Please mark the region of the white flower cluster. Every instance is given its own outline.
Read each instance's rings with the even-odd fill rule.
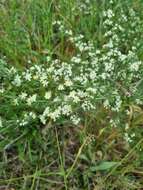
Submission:
[[[126,39],[125,30],[127,29],[131,36],[133,35],[137,35],[137,31],[125,27],[127,16],[123,11],[121,17],[116,18],[116,13],[110,8],[103,12],[103,41],[99,46],[95,46],[94,41],[87,40],[85,36],[81,34],[74,36],[72,31],[64,28],[60,21],[53,22],[53,25],[62,25],[59,29],[61,31],[66,31],[66,35],[69,41],[74,45],[76,52],[67,62],[59,58],[55,58],[48,56],[47,63],[39,65],[35,64],[22,72],[13,67],[9,69],[10,81],[4,85],[5,90],[2,96],[5,96],[6,101],[11,104],[18,113],[14,112],[14,117],[19,120],[21,126],[28,125],[29,121],[33,120],[36,123],[41,123],[45,125],[50,119],[54,122],[63,122],[70,121],[76,125],[82,120],[82,112],[96,112],[97,106],[104,106],[105,109],[109,109],[119,113],[126,99],[136,102],[136,99],[141,99],[138,97],[134,97],[134,95],[138,89],[134,88],[137,82],[143,78],[143,64],[139,57],[134,42],[137,40],[133,40],[133,44],[128,47],[128,42],[129,38]],[[134,20],[137,25],[141,22],[133,10],[128,14],[131,19],[128,24]],[[130,92],[133,88],[135,90]]]

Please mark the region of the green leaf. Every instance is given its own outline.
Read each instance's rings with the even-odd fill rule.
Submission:
[[[114,166],[118,164],[118,162],[109,161],[105,161],[103,162],[102,162],[98,165],[97,166],[93,166],[91,167],[91,171],[97,171],[104,170],[108,170],[112,168]]]

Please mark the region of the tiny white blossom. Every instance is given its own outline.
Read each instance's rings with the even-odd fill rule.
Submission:
[[[58,90],[64,90],[64,85],[60,84],[58,87]]]
[[[19,125],[22,126],[24,126],[28,124],[28,121],[27,121],[23,119],[20,123]]]
[[[34,102],[36,102],[36,100],[37,94],[35,94],[31,96],[27,99],[27,104],[30,105]]]
[[[46,124],[46,120],[44,115],[40,115],[40,117],[39,117],[41,122],[43,122],[41,123],[45,125]]]
[[[48,63],[51,59],[51,58],[52,57],[48,56],[46,58]]]
[[[44,80],[40,83],[42,83],[44,87],[48,86],[48,83],[50,83],[46,80]]]
[[[101,77],[104,81],[106,78],[106,73],[102,73],[101,76]]]
[[[132,133],[131,136],[132,138],[136,136],[135,133]]]
[[[69,87],[73,85],[73,82],[70,80],[66,80],[64,84],[66,85],[64,86],[69,86]]]
[[[51,91],[47,92],[46,92],[44,97],[46,98],[44,99],[50,99],[52,94],[51,95]]]
[[[127,142],[131,143],[133,141],[127,132],[126,134],[125,132],[125,136],[124,137]]]
[[[72,113],[72,109],[71,105],[64,105],[63,107],[62,105],[61,111],[63,115],[68,115],[66,116],[70,115],[71,111]]]
[[[30,112],[29,115],[31,117],[33,118],[31,119],[36,119],[36,114],[34,112]]]
[[[43,113],[43,116],[48,116],[50,112],[50,111],[49,107],[46,107]]]
[[[16,68],[12,66],[10,70],[8,71],[11,73],[15,74],[17,72]]]
[[[81,62],[81,58],[79,57],[73,57],[71,60],[72,62],[79,63]],[[81,48],[80,47],[80,49],[81,49]]]
[[[36,80],[40,77],[36,74],[36,75],[33,76],[33,79]]]
[[[19,105],[18,99],[16,97],[13,101],[13,104],[16,105],[14,106]]]
[[[55,120],[59,118],[61,113],[61,109],[59,108],[56,109],[56,110],[48,114],[50,115],[47,115],[52,119],[54,120],[52,121],[57,121]]]
[[[16,86],[20,86],[22,81],[21,80],[21,76],[18,75],[18,73],[15,77],[14,81],[12,83]]]
[[[139,66],[140,66],[142,62],[140,61],[136,62],[135,62],[131,64],[130,69],[132,71],[138,71],[139,70]]]
[[[25,100],[27,96],[27,93],[23,92],[19,95],[19,97],[21,100]]]
[[[74,125],[78,125],[80,122],[80,118],[78,118],[78,117],[74,115],[70,117],[71,120]]]
[[[110,107],[109,100],[107,98],[103,103],[104,107],[106,108]]]
[[[24,76],[25,80],[30,81],[31,81],[32,76],[31,73],[27,72],[26,72]]]
[[[71,91],[69,95],[70,96],[68,97],[73,99],[73,102],[78,103],[80,101],[79,97],[78,97],[76,92],[75,91]]]

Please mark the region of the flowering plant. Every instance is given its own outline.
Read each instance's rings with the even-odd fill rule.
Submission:
[[[64,60],[59,57],[54,58],[51,51],[47,57],[45,64],[39,64],[31,63],[32,65],[26,69],[22,70],[7,65],[2,58],[0,63],[3,68],[0,92],[1,96],[0,100],[1,104],[1,120],[0,125],[3,126],[10,122],[18,126],[24,127],[45,125],[50,122],[61,124],[68,122],[73,124],[78,125],[84,121],[83,113],[95,113],[102,106],[112,112],[114,116],[110,116],[109,121],[111,126],[125,125],[123,115],[129,113],[129,104],[142,104],[142,93],[139,89],[139,87],[142,83],[143,73],[143,64],[138,50],[141,46],[141,42],[137,39],[141,35],[142,21],[139,15],[132,9],[127,11],[122,9],[118,12],[112,11],[113,1],[109,2],[110,7],[100,13],[102,16],[102,22],[101,20],[102,29],[101,33],[102,37],[102,41],[98,43],[94,42],[94,40],[87,40],[83,34],[74,35],[72,30],[68,29],[60,20],[53,21],[53,28],[58,28],[58,32],[61,33],[65,32],[65,38],[71,43],[75,50],[75,52],[68,60]],[[128,25],[125,24],[128,20]]]

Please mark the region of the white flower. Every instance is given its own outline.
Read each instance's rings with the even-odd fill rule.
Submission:
[[[39,117],[41,122],[43,122],[41,123],[45,125],[46,124],[46,120],[44,115],[40,115],[40,117]]]
[[[102,73],[101,76],[101,77],[104,81],[106,78],[106,73]]]
[[[42,83],[44,87],[48,86],[48,83],[50,83],[46,80],[44,80],[40,83]]]
[[[78,117],[74,115],[70,117],[71,120],[74,125],[78,125],[80,122],[80,118],[78,118]]]
[[[105,71],[108,72],[112,71],[114,68],[113,64],[110,62],[106,62],[105,65]]]
[[[24,114],[24,119],[27,120],[29,119],[29,116],[27,112]]]
[[[14,106],[19,105],[18,100],[16,97],[13,101],[13,104],[16,105]]]
[[[53,121],[57,121],[55,120],[58,119],[60,116],[61,112],[61,108],[60,107],[58,108],[53,112],[49,113],[48,117],[49,116],[52,120],[53,118]]]
[[[66,29],[65,34],[72,36],[72,31],[71,30],[67,30]]]
[[[142,62],[140,61],[136,62],[135,62],[131,64],[130,69],[132,71],[138,71],[139,70],[139,66],[140,66]]]
[[[28,124],[28,121],[26,121],[23,119],[20,123],[19,125],[22,126],[24,126]]]
[[[51,59],[51,58],[52,57],[48,56],[46,58],[48,63]]]
[[[90,79],[95,80],[96,76],[96,72],[94,70],[90,72]]]
[[[116,97],[115,106],[116,106],[115,109],[112,110],[119,111],[120,110],[122,102],[121,98],[118,96]]]
[[[11,73],[15,74],[17,72],[16,68],[12,66],[10,70],[8,71]]]
[[[70,80],[66,80],[64,84],[66,85],[64,86],[69,86],[69,87],[73,85],[73,82]]]
[[[61,107],[61,110],[63,115],[68,115],[66,116],[70,115],[71,111],[72,113],[72,109],[71,105],[63,105],[65,106]]]
[[[76,92],[75,91],[71,91],[69,95],[69,98],[73,98],[73,102],[78,103],[80,101],[79,97],[78,97]]]
[[[53,21],[52,25],[59,24],[57,25],[61,25],[62,24],[60,20],[55,20],[57,21]]]
[[[51,91],[47,92],[46,92],[44,97],[46,98],[44,99],[50,99],[51,97]]]
[[[33,76],[33,79],[36,80],[39,78],[38,74],[37,74]]]
[[[46,69],[47,73],[52,73],[54,71],[54,67],[52,66],[50,66],[50,67]]]
[[[30,81],[31,81],[32,75],[31,77],[31,73],[27,72],[26,72],[24,76],[25,80]]]
[[[138,105],[142,105],[143,101],[139,100],[141,99],[137,99],[135,100]]]
[[[35,94],[31,96],[27,99],[27,104],[30,105],[34,102],[36,102],[36,100],[37,94]]]
[[[128,132],[127,134],[126,132],[124,137],[127,142],[131,143],[133,141],[129,135],[128,136]]]
[[[72,57],[71,61],[76,63],[80,63],[81,62],[81,58],[79,57]]]
[[[136,136],[135,133],[132,133],[131,136],[132,138]]]
[[[58,90],[64,90],[64,85],[60,84],[58,87]]]
[[[31,117],[33,118],[31,119],[36,119],[36,114],[34,112],[30,112],[29,115]]]
[[[85,91],[89,92],[93,92],[91,93],[95,94],[97,93],[97,89],[95,88],[89,88],[91,87],[87,88],[88,89]]]
[[[110,9],[108,9],[107,12],[106,16],[109,18],[112,18],[114,15],[113,11]]]
[[[22,92],[20,96],[19,94],[19,97],[21,100],[25,100],[27,96],[27,93]]]
[[[96,109],[95,108],[89,101],[84,101],[81,106],[85,112],[86,111],[88,110],[88,111],[92,109]]]
[[[109,100],[108,99],[103,102],[103,106],[106,108],[110,107]]]
[[[50,111],[49,107],[46,107],[43,113],[43,116],[48,116],[50,112]]]
[[[116,124],[113,119],[109,119],[111,120],[109,121],[111,126],[113,127],[117,127]]]
[[[126,110],[126,114],[129,115],[130,115],[130,111],[128,110]]]
[[[18,75],[18,73],[15,77],[14,81],[12,83],[16,86],[20,86],[22,81],[21,80],[21,76]]]
[[[43,81],[47,79],[47,74],[45,73],[39,73],[41,74],[40,77],[40,81]]]

